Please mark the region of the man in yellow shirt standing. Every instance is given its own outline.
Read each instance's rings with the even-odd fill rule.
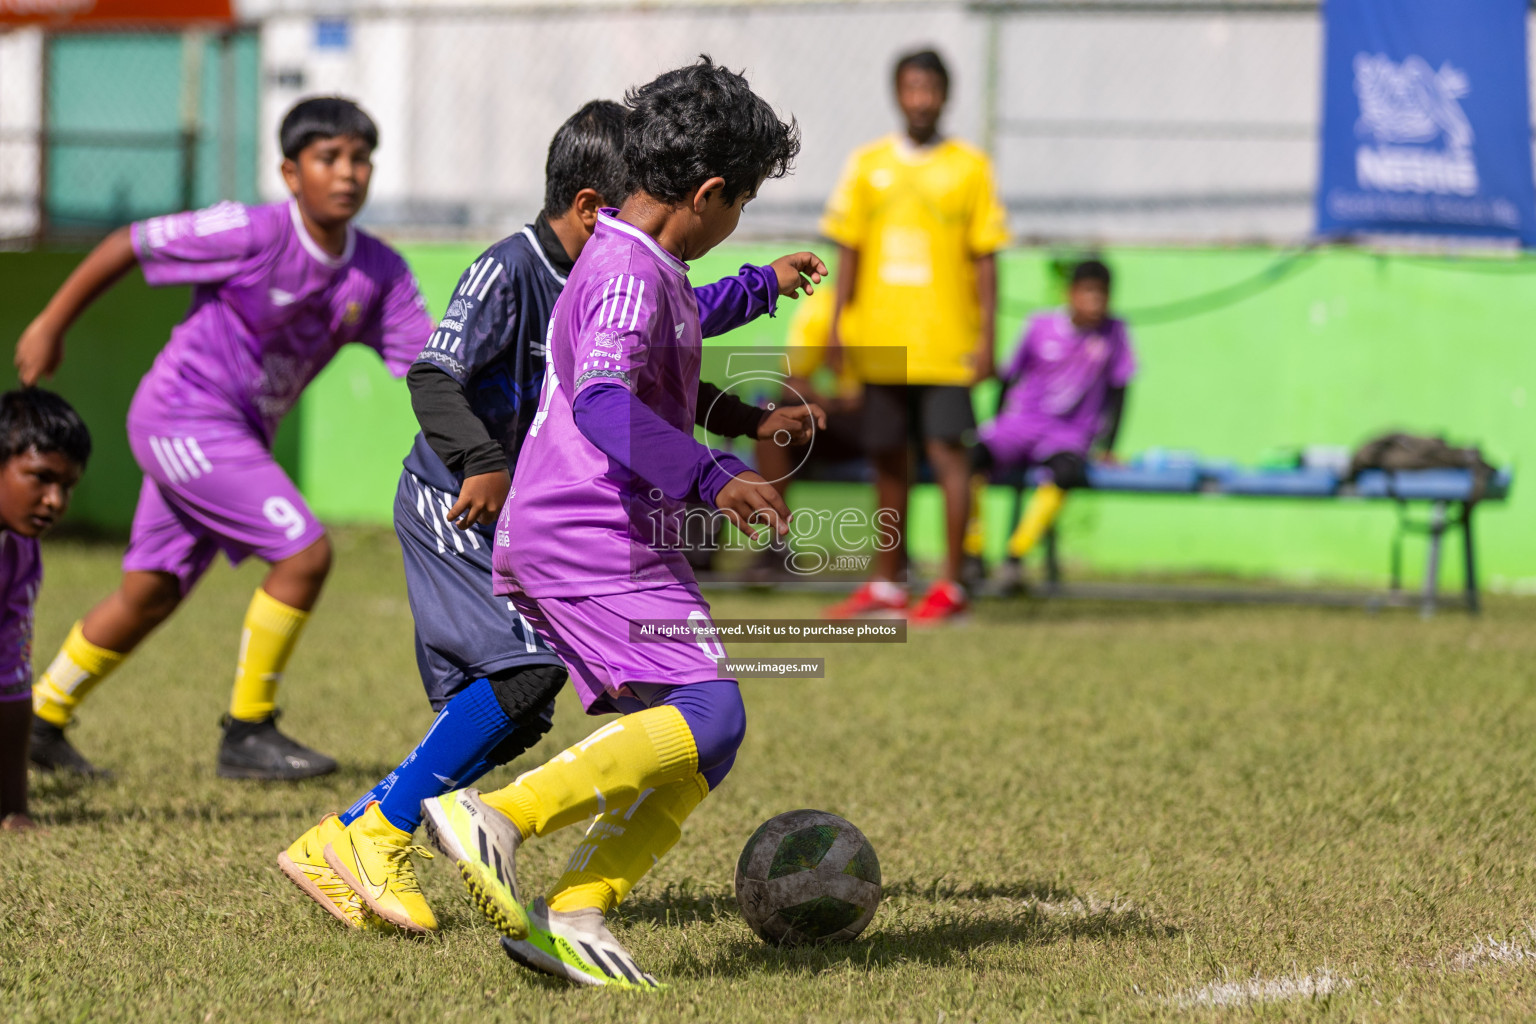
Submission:
[[[923,51],[903,56],[895,66],[895,96],[906,122],[905,132],[873,142],[853,153],[825,212],[821,230],[839,246],[836,295],[839,325],[842,307],[858,301],[858,337],[842,339],[834,328],[831,346],[865,383],[864,441],[874,464],[881,521],[901,542],[874,555],[874,577],[828,614],[848,617],[908,611],[909,597],[903,582],[906,556],[905,529],[911,445],[920,444],[944,495],[947,552],[942,576],[909,612],[914,623],[939,622],[966,611],[968,600],[960,581],[969,499],[965,435],[975,428],[969,388],[994,373],[995,254],[1007,241],[1006,216],[996,193],[989,161],[980,150],[939,134],[939,123],[948,94],[949,75],[938,53]]]

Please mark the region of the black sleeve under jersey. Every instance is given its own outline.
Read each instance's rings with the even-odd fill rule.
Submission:
[[[712,384],[701,380],[698,387],[696,406],[696,422],[709,432],[724,437],[756,437],[757,431],[769,411],[745,402],[736,396],[725,392]]]
[[[450,471],[464,478],[507,469],[507,457],[501,445],[492,439],[483,421],[474,413],[459,381],[433,363],[417,362],[408,370],[407,379],[413,410],[428,444]]]
[[[1100,451],[1109,452],[1113,450],[1121,424],[1126,397],[1126,388],[1122,387],[1110,388],[1106,393],[1104,410],[1101,419],[1101,425],[1096,441]]]
[[[493,440],[485,423],[474,412],[466,390],[475,374],[499,358],[515,339],[519,304],[513,284],[514,268],[505,241],[489,248],[462,273],[443,318],[406,375],[413,408],[429,446],[451,472],[464,478],[507,468],[507,456],[500,443]]]

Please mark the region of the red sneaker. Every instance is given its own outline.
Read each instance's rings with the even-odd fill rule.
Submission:
[[[940,581],[933,585],[911,613],[909,620],[916,625],[933,625],[962,616],[970,609],[964,588],[952,581]]]
[[[871,581],[863,584],[845,600],[826,609],[824,614],[831,618],[885,617],[904,614],[909,602],[905,588],[885,581]]]

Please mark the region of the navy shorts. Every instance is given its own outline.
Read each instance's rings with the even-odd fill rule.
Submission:
[[[419,670],[433,709],[438,710],[474,680],[518,667],[564,664],[505,598],[492,594],[492,527],[478,527],[462,532],[443,518],[457,497],[432,487],[408,471],[401,472],[394,508],[394,525],[401,545],[409,600],[415,623],[415,646]]]

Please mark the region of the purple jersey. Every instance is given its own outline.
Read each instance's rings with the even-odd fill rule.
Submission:
[[[42,578],[42,566],[38,541],[0,530],[0,582],[4,587],[4,599],[0,614],[0,701],[16,701],[30,699],[32,678],[31,647],[33,628],[33,610]]]
[[[378,239],[349,227],[345,251],[338,257],[324,252],[304,228],[296,201],[256,206],[225,202],[206,209],[154,218],[131,225],[131,241],[147,282],[153,286],[194,284],[192,307],[141,383],[138,398],[181,416],[227,420],[232,412],[251,425],[268,446],[280,421],[312,379],[346,342],[360,342],[380,352],[392,375],[403,376],[433,329],[415,282],[403,258]]]
[[[1038,451],[1039,459],[1059,451],[1087,452],[1099,430],[1109,389],[1124,387],[1135,373],[1135,363],[1125,322],[1112,318],[1090,332],[1078,329],[1064,310],[1036,315],[1029,322],[1020,345],[1003,377],[1016,382],[1004,395],[996,423],[988,426],[1004,429],[1007,434],[1049,439],[1053,452]]]
[[[693,574],[675,540],[683,506],[611,459],[577,429],[574,407],[578,395],[597,384],[621,384],[671,427],[692,438],[702,346],[699,312],[686,267],[643,231],[604,212],[569,277],[551,319],[545,379],[540,402],[516,466],[513,484],[497,525],[493,560],[496,594],[520,592],[536,598],[616,594],[693,581]]]

